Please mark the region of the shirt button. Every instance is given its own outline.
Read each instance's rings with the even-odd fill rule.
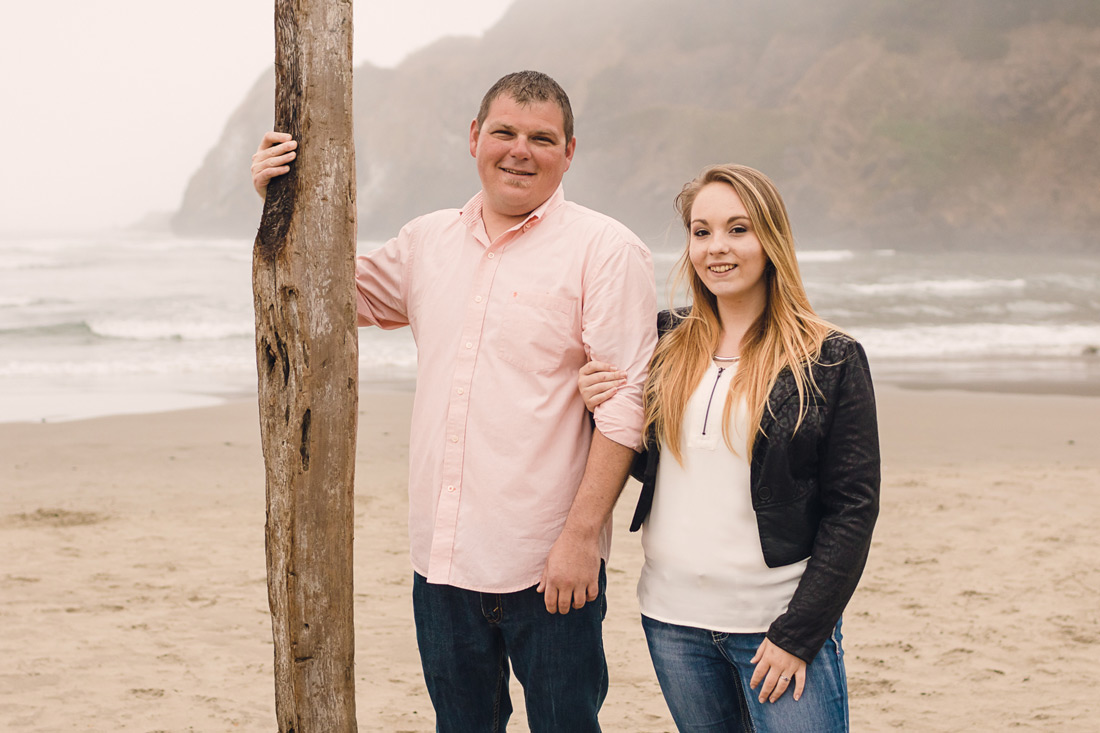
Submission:
[[[468,349],[472,348],[472,342],[466,342],[465,344],[465,348]]]
[[[475,297],[475,302],[480,303],[481,303],[483,299],[482,296],[479,295]]]
[[[451,436],[451,442],[453,443],[457,443],[459,440],[458,436]]]
[[[464,393],[464,389],[460,387],[460,388],[457,389],[457,392],[459,395],[463,395]]]
[[[454,486],[448,486],[447,489],[448,492],[452,492],[453,493],[456,489],[456,487]]]
[[[491,252],[490,251],[487,255],[487,256],[489,259],[493,259],[495,257],[495,253]]]

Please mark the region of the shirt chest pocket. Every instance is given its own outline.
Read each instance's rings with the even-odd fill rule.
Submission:
[[[573,340],[575,300],[537,293],[512,292],[502,310],[501,340],[496,349],[500,359],[525,371],[543,371],[556,369],[561,366]]]

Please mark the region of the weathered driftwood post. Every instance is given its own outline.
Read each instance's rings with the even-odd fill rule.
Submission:
[[[276,130],[289,132],[299,143],[297,158],[289,173],[271,181],[254,249],[253,272],[261,432],[266,465],[267,505],[266,541],[268,589],[274,637],[276,712],[281,733],[324,733],[355,731],[352,551],[353,529],[353,486],[358,386],[358,352],[353,279],[356,221],[352,110],[352,9],[351,0],[276,0]]]

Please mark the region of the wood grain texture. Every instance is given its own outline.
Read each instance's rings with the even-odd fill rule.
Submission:
[[[347,0],[276,0],[276,130],[289,132],[299,143],[298,155],[289,173],[271,181],[254,249],[253,272],[261,433],[266,467],[267,514],[266,533],[268,591],[274,637],[276,714],[281,733],[355,731],[352,541],[354,464],[358,390],[358,358],[354,281],[356,219],[352,109],[352,6]]]

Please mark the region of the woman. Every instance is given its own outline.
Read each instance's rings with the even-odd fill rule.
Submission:
[[[643,625],[659,682],[679,731],[848,731],[847,691],[841,650],[840,618],[865,565],[878,508],[879,456],[874,398],[865,353],[858,343],[813,313],[800,280],[786,208],[770,179],[743,165],[710,166],[684,188],[676,202],[689,236],[678,274],[688,283],[692,306],[659,314],[660,339],[645,388],[647,449],[635,463],[635,475],[644,485],[630,530],[644,526],[645,561],[638,588]],[[580,387],[590,410],[611,396],[623,377],[610,365],[592,361],[581,370]]]

